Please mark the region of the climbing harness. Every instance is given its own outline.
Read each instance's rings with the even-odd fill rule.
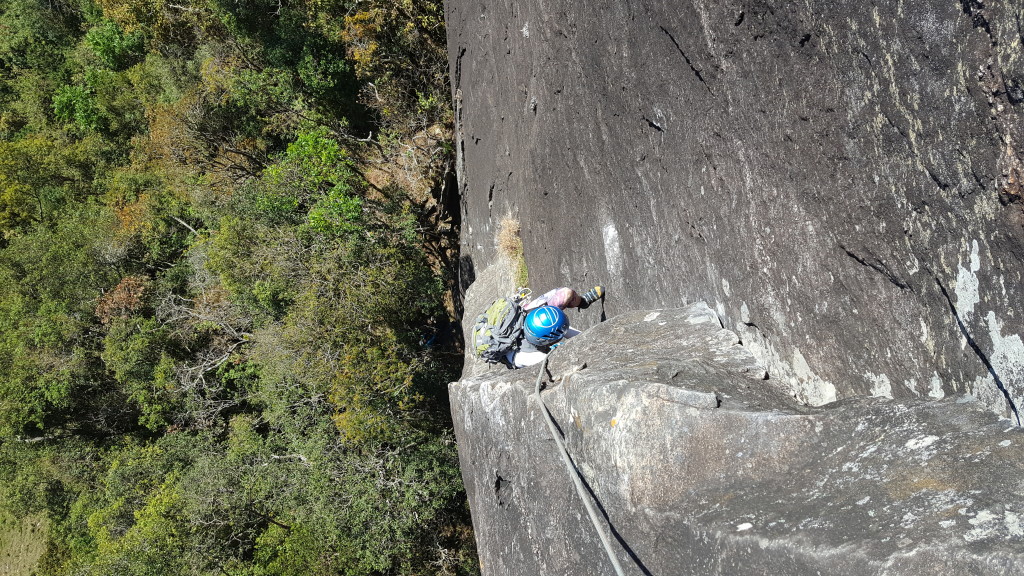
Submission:
[[[609,537],[602,528],[596,511],[584,488],[581,475],[569,455],[562,439],[557,430],[553,419],[540,394],[540,387],[550,355],[542,363],[536,382],[534,395],[540,405],[541,410],[553,439],[574,483],[577,492],[587,511],[591,521],[600,538],[608,557],[612,564],[617,576],[624,576],[624,572],[612,548]]]

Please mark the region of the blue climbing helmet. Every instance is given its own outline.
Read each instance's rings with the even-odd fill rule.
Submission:
[[[525,339],[533,345],[544,347],[549,346],[561,340],[569,326],[568,319],[562,310],[553,306],[543,306],[530,311],[527,315],[524,324]]]

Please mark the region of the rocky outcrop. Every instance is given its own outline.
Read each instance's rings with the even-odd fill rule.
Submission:
[[[766,380],[764,371],[708,306],[697,303],[686,308],[625,312],[585,332],[553,353],[543,377],[543,399],[556,420],[570,452],[612,528],[614,549],[627,574],[709,575],[818,574],[1020,574],[1024,567],[1024,430],[998,418],[982,404],[965,397],[935,401],[864,398],[840,401],[821,408],[804,407]],[[544,423],[533,387],[541,368],[478,370],[449,388],[460,454],[484,575],[596,575],[614,573]]]
[[[446,2],[450,60],[456,107],[464,285],[478,277],[465,302],[469,315],[513,288],[511,269],[495,254],[497,222],[508,213],[520,219],[532,287],[608,285],[606,308],[570,314],[575,327],[595,326],[554,353],[545,375],[545,400],[614,532],[617,555],[632,574],[1017,574],[1024,568],[1024,438],[1018,415],[1024,386],[1024,3],[965,0],[911,0],[887,3],[687,0]],[[609,564],[549,436],[532,388],[540,368],[511,372],[468,362],[462,381],[449,388],[460,453],[484,574],[608,574]]]
[[[480,270],[494,260],[493,239],[498,218],[510,212],[520,218],[532,283],[537,290],[564,284],[610,286],[607,314],[707,301],[768,370],[774,385],[808,405],[864,396],[935,399],[967,391],[998,413],[1013,417],[1024,396],[1024,204],[1021,200],[1024,87],[1024,6],[1019,2],[932,0],[872,3],[691,0],[498,2],[447,0],[447,13],[463,204],[464,271]]]

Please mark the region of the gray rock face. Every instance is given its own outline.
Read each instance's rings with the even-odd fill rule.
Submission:
[[[617,556],[629,574],[789,574],[1020,574],[1024,568],[1024,430],[996,417],[981,403],[965,398],[936,401],[865,398],[840,401],[823,408],[804,407],[764,379],[764,370],[704,303],[684,308],[626,312],[587,331],[551,354],[542,395],[563,434],[569,450],[615,530]],[[521,370],[472,371],[449,387],[460,455],[484,575],[594,575],[614,573],[544,423],[533,389],[540,367]]]
[[[707,301],[771,373],[771,382],[811,406],[862,396],[935,399],[967,391],[999,414],[1011,415],[1024,397],[1024,204],[1021,200],[1024,90],[1024,4],[1018,1],[914,0],[881,3],[693,0],[500,2],[447,0],[449,43],[459,135],[459,170],[463,201],[463,255],[480,271],[494,259],[494,235],[498,219],[511,211],[521,222],[533,287],[609,285],[608,314]]]

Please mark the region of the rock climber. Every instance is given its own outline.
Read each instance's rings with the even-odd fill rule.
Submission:
[[[563,310],[569,308],[585,309],[595,302],[604,298],[605,287],[598,285],[581,295],[571,288],[567,287],[555,288],[532,300],[522,307],[527,314],[523,324],[523,337],[519,348],[509,351],[506,355],[507,365],[512,368],[521,368],[542,362],[548,354],[564,340],[577,336],[581,332],[571,328],[568,319]]]

